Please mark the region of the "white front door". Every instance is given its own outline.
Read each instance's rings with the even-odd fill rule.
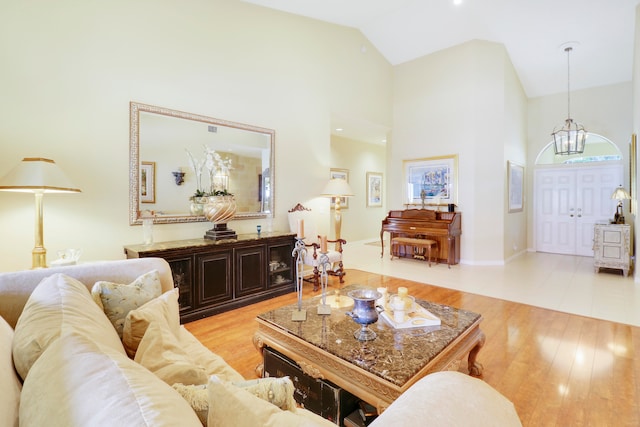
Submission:
[[[615,213],[616,201],[610,198],[615,188],[622,184],[622,163],[608,164],[570,166],[539,168],[535,170],[535,182],[534,219],[537,251],[576,255],[593,256],[593,225],[599,221],[608,221]]]

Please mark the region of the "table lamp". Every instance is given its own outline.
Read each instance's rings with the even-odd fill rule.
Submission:
[[[345,179],[339,178],[334,178],[329,180],[322,193],[321,196],[335,198],[335,239],[338,240],[341,238],[341,198],[354,196],[353,191]]]
[[[623,200],[627,200],[631,199],[630,194],[621,186],[616,188],[611,197],[611,199],[617,199],[618,203],[616,211],[614,218],[614,224],[625,224],[625,219],[623,213]]]
[[[0,191],[30,192],[35,194],[35,206],[36,210],[35,223],[35,246],[32,252],[32,268],[46,268],[46,250],[43,244],[43,193],[65,193],[80,192],[81,190],[75,187],[53,160],[42,158],[24,158],[21,163],[0,179]]]

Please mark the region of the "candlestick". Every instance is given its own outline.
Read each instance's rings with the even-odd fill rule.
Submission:
[[[296,240],[295,246],[292,253],[296,263],[296,280],[297,302],[297,310],[294,310],[292,314],[292,321],[306,321],[306,310],[302,310],[302,288],[304,280],[304,258],[306,255],[306,248],[302,237],[298,236]],[[303,220],[299,220],[298,225],[298,233],[300,233],[300,222]]]
[[[320,241],[320,252],[323,253],[327,253],[327,236],[325,235],[326,236],[321,236]]]
[[[324,239],[325,248],[323,252],[322,250],[318,260],[319,264],[318,264],[321,269],[320,278],[322,293],[321,302],[318,306],[317,313],[319,315],[331,315],[331,305],[327,304],[326,297],[327,290],[328,284],[328,279],[327,268],[329,264],[329,258],[327,254],[326,247],[326,236],[321,237],[321,238],[321,246]]]
[[[298,219],[297,222],[297,238],[300,239],[304,239],[304,220],[302,219]]]

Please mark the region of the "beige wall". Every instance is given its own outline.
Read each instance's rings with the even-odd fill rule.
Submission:
[[[380,220],[389,209],[402,209],[402,160],[451,154],[459,154],[459,210],[463,213],[462,262],[481,264],[500,264],[532,244],[531,174],[537,153],[548,141],[550,131],[566,115],[566,94],[526,100],[503,45],[475,40],[392,68],[358,31],[270,10],[232,0],[194,0],[186,6],[169,0],[86,2],[36,0],[6,4],[0,17],[0,57],[5,58],[0,73],[3,89],[0,107],[0,172],[5,173],[26,156],[52,157],[83,190],[81,194],[45,196],[45,243],[52,261],[60,248],[81,247],[84,251],[83,261],[123,258],[122,245],[142,241],[142,229],[128,225],[128,163],[129,101],[136,101],[276,129],[275,220],[234,221],[229,225],[240,233],[254,231],[257,224],[280,230],[287,229],[286,211],[299,201],[315,209],[321,220],[321,232],[331,233],[329,202],[318,196],[326,182],[330,166],[348,168],[356,195],[344,217],[344,235],[351,241],[378,237]],[[591,130],[613,140],[626,155],[629,135],[639,127],[631,108],[638,103],[638,84],[626,83],[572,93],[572,114]],[[0,192],[0,271],[28,268],[33,244],[33,195]],[[394,130],[385,154],[386,166],[380,166],[378,153],[367,164],[359,154],[372,151],[364,146],[334,143],[328,132],[332,114],[360,119]],[[507,214],[507,159],[526,163],[527,189],[524,213]],[[368,169],[384,172],[386,198],[384,208],[365,208],[363,180]],[[157,225],[154,231],[156,241],[200,237],[210,227],[210,223]]]
[[[123,258],[122,245],[142,242],[142,227],[128,225],[129,101],[135,101],[276,129],[276,217],[270,226],[275,229],[287,229],[286,212],[295,202],[319,195],[327,179],[330,166],[330,117],[334,112],[391,127],[391,67],[358,31],[270,10],[232,0],[205,0],[182,3],[166,0],[90,2],[40,0],[5,4],[0,19],[0,57],[4,58],[0,73],[3,88],[0,106],[0,171],[8,171],[25,156],[52,157],[83,190],[81,194],[45,195],[45,242],[51,262],[60,248],[79,247],[84,250],[83,261]],[[0,192],[0,271],[31,267],[34,204],[32,195]],[[155,225],[155,241],[201,237],[211,224],[195,224]],[[237,232],[249,232],[268,221],[248,220],[229,223]],[[329,225],[328,200],[316,198],[313,203],[326,207],[324,219]]]
[[[520,247],[524,246],[526,217],[521,216],[505,225],[506,205],[506,158],[512,156],[521,162],[525,161],[524,150],[525,109],[526,98],[503,46],[491,42],[472,41],[395,67],[394,82],[394,130],[388,169],[389,209],[400,209],[402,205],[403,172],[402,160],[453,154],[459,155],[458,188],[458,210],[462,212],[462,241],[461,254],[462,262],[477,264],[501,264],[505,257],[505,247],[515,239]]]

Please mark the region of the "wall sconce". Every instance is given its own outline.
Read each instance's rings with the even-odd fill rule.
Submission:
[[[181,185],[184,183],[184,178],[185,172],[181,171],[181,169],[177,170],[179,171],[173,171],[172,173],[174,177],[176,185],[180,186]]]

